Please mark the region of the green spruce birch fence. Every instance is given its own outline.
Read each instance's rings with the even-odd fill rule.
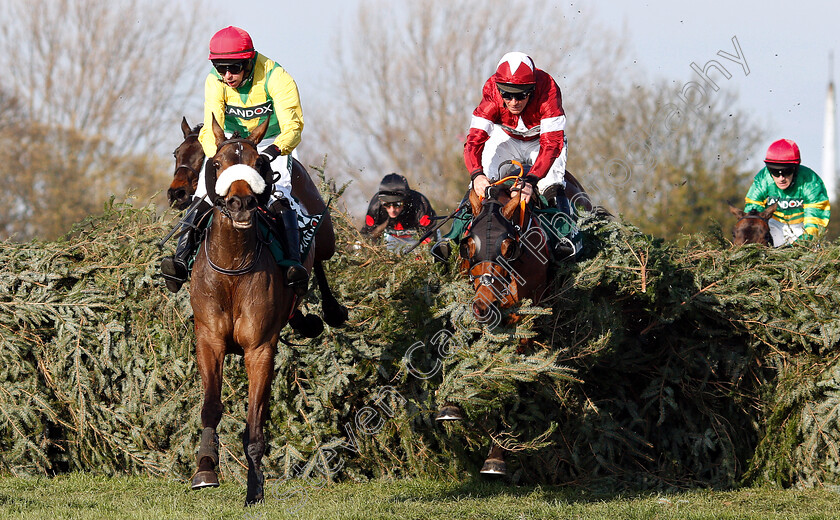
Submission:
[[[270,479],[300,476],[334,479],[414,476],[461,478],[480,468],[491,434],[510,451],[509,468],[515,481],[583,485],[607,489],[726,487],[753,482],[808,486],[840,484],[840,293],[837,289],[839,247],[833,243],[776,250],[753,246],[731,249],[719,229],[674,243],[646,236],[627,223],[594,221],[583,224],[590,247],[582,260],[557,272],[552,298],[540,307],[524,307],[525,318],[513,329],[480,327],[468,314],[471,292],[454,265],[434,265],[426,250],[404,259],[370,246],[352,247],[359,237],[344,214],[336,214],[340,254],[327,266],[338,294],[352,312],[347,328],[328,330],[310,341],[287,333],[276,360],[277,378],[273,389],[267,470]],[[199,429],[200,385],[193,357],[193,331],[187,290],[170,295],[157,276],[158,240],[170,229],[174,215],[114,204],[58,242],[2,243],[0,278],[0,472],[15,474],[51,474],[80,469],[104,474],[143,473],[186,479],[192,470]],[[243,478],[241,442],[247,384],[239,356],[228,356],[223,395],[226,408],[220,428],[223,477]],[[458,425],[435,425],[431,415],[445,400],[461,404],[469,419]],[[304,302],[309,312],[318,312],[316,293]],[[523,351],[519,338],[533,340]]]

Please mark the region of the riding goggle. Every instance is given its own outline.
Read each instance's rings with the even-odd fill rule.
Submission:
[[[383,202],[382,205],[387,208],[391,207],[396,208],[401,208],[404,204],[404,202]]]
[[[218,73],[222,76],[228,72],[232,74],[238,74],[242,72],[245,67],[245,63],[240,61],[241,62],[225,63],[212,63]]]
[[[775,168],[771,167],[767,167],[769,172],[772,177],[780,178],[781,177],[791,177],[796,171],[797,167]]]
[[[533,93],[533,89],[524,92],[518,93],[507,92],[501,90],[499,91],[502,98],[506,100],[524,100]]]

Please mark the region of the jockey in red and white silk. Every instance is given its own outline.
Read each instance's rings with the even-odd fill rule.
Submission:
[[[490,179],[497,179],[499,165],[506,160],[514,159],[532,165],[529,174],[537,179],[537,187],[541,194],[551,185],[566,186],[564,180],[566,157],[564,134],[566,119],[563,108],[560,88],[549,74],[535,67],[531,58],[521,52],[512,52],[504,55],[498,65],[496,73],[484,83],[482,101],[474,111],[464,151],[465,164],[473,179],[481,171]],[[516,116],[506,107],[499,84],[502,89],[514,90],[518,86],[523,87],[522,92],[528,92],[531,88],[530,98],[522,112]]]

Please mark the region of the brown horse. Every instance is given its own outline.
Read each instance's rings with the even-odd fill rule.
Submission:
[[[258,198],[268,189],[266,180],[254,169],[259,155],[256,144],[261,140],[268,127],[267,121],[255,129],[247,138],[227,138],[214,118],[212,128],[218,150],[207,171],[209,191],[214,201],[212,222],[194,264],[190,293],[194,315],[197,363],[204,390],[201,418],[203,428],[197,458],[198,469],[192,480],[193,489],[219,486],[216,470],[219,460],[216,428],[224,412],[221,398],[223,362],[227,353],[243,354],[249,384],[246,426],[242,441],[248,466],[246,505],[261,501],[264,494],[261,464],[266,445],[264,427],[268,414],[268,401],[274,373],[274,359],[279,335],[298,302],[292,288],[286,285],[283,272],[264,243],[257,227]],[[304,260],[305,267],[312,268],[314,250]]]
[[[532,213],[529,206],[521,202],[521,191],[515,190],[512,195],[508,186],[496,185],[489,190],[489,198],[482,199],[471,189],[469,197],[473,218],[466,236],[460,244],[461,271],[470,278],[475,290],[472,308],[476,320],[485,325],[496,326],[502,319],[501,311],[515,306],[527,298],[538,304],[543,298],[548,288],[550,264],[547,236]],[[507,474],[503,448],[492,441],[490,451],[481,470],[482,474],[497,475]],[[437,421],[461,420],[463,416],[459,407],[451,403],[446,403],[435,416]],[[574,183],[580,190],[571,192],[583,194],[570,199],[582,205],[584,201],[588,204],[588,198],[579,183]],[[504,318],[508,324],[513,324],[520,318],[514,313]]]
[[[471,281],[476,292],[473,302],[473,313],[478,321],[485,324],[490,320],[501,319],[500,311],[512,307],[527,298],[538,304],[543,297],[548,283],[549,259],[547,238],[527,205],[521,203],[520,191],[516,190],[514,196],[506,187],[498,186],[490,190],[498,190],[494,197],[482,199],[471,189],[469,198],[474,216],[467,235],[460,245],[461,268]],[[517,316],[513,315],[508,318],[509,325],[517,320]]]
[[[323,319],[331,326],[340,327],[347,319],[348,312],[335,298],[330,288],[324,269],[323,262],[330,259],[335,253],[335,240],[334,229],[326,203],[305,168],[297,159],[293,159],[291,171],[292,195],[299,201],[307,215],[323,215],[314,240],[314,254],[313,269],[320,292]],[[199,124],[191,129],[184,116],[180,125],[185,139],[174,152],[176,163],[174,177],[167,192],[170,204],[179,209],[184,209],[189,206],[198,184],[200,170],[204,161],[204,152],[197,135],[204,124]],[[323,329],[323,325],[319,317],[311,314],[304,315],[300,310],[296,310],[288,322],[294,330],[306,337],[317,337]]]
[[[200,171],[204,162],[204,151],[198,140],[199,131],[204,124],[199,124],[191,129],[184,116],[181,123],[181,127],[185,140],[174,150],[175,168],[173,179],[167,192],[169,205],[183,211],[189,206],[198,184]]]
[[[773,240],[770,232],[769,221],[777,208],[777,204],[774,203],[760,212],[754,209],[749,212],[745,212],[729,204],[730,213],[739,218],[732,229],[733,244],[737,246],[754,243],[769,246],[773,246]]]

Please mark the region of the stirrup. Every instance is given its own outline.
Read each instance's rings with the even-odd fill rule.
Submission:
[[[449,258],[451,254],[451,247],[449,241],[445,239],[438,242],[433,245],[430,250],[435,262],[446,262]]]
[[[297,296],[302,296],[307,292],[308,288],[309,276],[307,270],[300,264],[296,264],[288,267],[286,270],[286,284],[292,288]]]

